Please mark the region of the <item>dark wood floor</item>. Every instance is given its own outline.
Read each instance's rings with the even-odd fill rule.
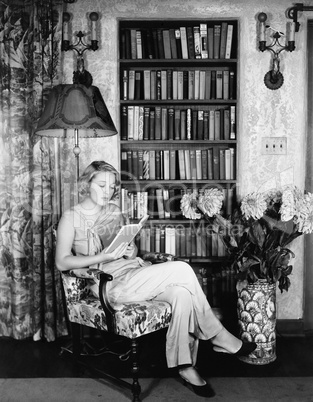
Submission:
[[[244,363],[233,356],[213,352],[209,342],[200,342],[198,363],[197,365],[202,375],[208,377],[302,377],[313,376],[313,337],[285,337],[278,335],[277,342],[277,359],[272,363],[261,366],[257,366]],[[68,346],[69,338],[63,338],[49,343],[40,341],[35,342],[30,339],[19,341],[3,337],[0,340],[0,378],[72,377],[80,376],[85,377],[89,374],[83,371],[78,374],[74,369],[70,358],[71,354],[66,352],[60,355],[61,347]],[[141,352],[141,377],[154,377],[158,378],[176,376],[176,371],[172,369],[167,369],[165,358],[165,331],[158,332],[141,338],[140,348]],[[95,357],[87,357],[95,366],[102,367],[110,370],[112,374],[117,374],[123,377],[129,377],[129,361],[123,362],[119,360],[117,356],[110,354],[105,354]],[[104,346],[104,340],[89,335],[88,342],[98,350]],[[113,348],[116,352],[127,351],[127,345],[122,342],[113,343]]]

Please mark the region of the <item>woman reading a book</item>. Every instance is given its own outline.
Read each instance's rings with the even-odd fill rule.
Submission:
[[[215,393],[195,369],[199,339],[210,340],[215,351],[237,355],[247,355],[256,348],[256,344],[251,342],[244,343],[226,330],[214,314],[191,266],[181,261],[173,261],[152,265],[137,256],[137,249],[134,243],[123,243],[107,254],[106,250],[123,223],[123,217],[119,208],[114,201],[118,195],[119,175],[113,166],[103,161],[95,161],[90,164],[80,178],[80,193],[83,201],[64,213],[59,223],[56,250],[56,264],[59,270],[68,270],[95,266],[112,275],[114,280],[108,283],[108,293],[111,304],[155,299],[169,302],[172,307],[172,318],[167,331],[166,354],[168,367],[177,367],[185,385],[189,385],[197,395],[209,397]],[[98,295],[96,282],[93,291]]]

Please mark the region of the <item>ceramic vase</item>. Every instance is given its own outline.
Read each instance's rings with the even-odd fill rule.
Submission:
[[[276,358],[276,285],[267,283],[266,281],[259,281],[253,284],[244,284],[238,281],[237,288],[238,297],[237,302],[237,309],[239,325],[240,337],[242,341],[253,341],[257,343],[257,347],[255,351],[249,355],[244,357],[240,357],[240,360],[250,364],[263,365],[273,362]]]

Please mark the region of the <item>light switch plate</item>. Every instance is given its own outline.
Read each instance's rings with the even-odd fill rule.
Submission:
[[[262,140],[262,154],[265,155],[286,155],[287,153],[287,137],[263,137]]]

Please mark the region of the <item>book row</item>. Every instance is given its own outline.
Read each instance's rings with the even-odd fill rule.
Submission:
[[[148,214],[151,219],[184,219],[180,207],[180,202],[183,195],[187,192],[191,192],[191,189],[170,188],[164,187],[162,188],[151,188],[147,191],[130,191],[125,188],[121,188],[121,209],[123,214],[131,219],[139,219]],[[221,213],[227,216],[231,213],[233,205],[234,194],[234,190],[230,188],[222,188],[224,195],[224,199]],[[204,188],[193,191],[204,191]]]
[[[218,272],[210,272],[205,268],[200,268],[196,273],[199,283],[209,302],[212,307],[219,307],[225,303],[225,298],[228,299],[229,297],[236,296],[236,274],[234,269],[227,266],[223,266]]]
[[[139,29],[125,28],[121,30],[121,37],[120,58],[123,59],[230,59],[232,56],[233,37],[234,25],[226,22],[212,24],[203,23],[193,26],[182,26],[175,28],[163,28]]]
[[[204,70],[194,69],[180,69],[176,70],[167,68],[166,70],[156,70],[152,69],[138,70],[131,69],[123,71],[122,100],[206,100],[217,99],[230,100],[235,99],[235,71],[227,69],[219,69],[215,70],[209,69]]]
[[[167,253],[184,258],[207,257],[225,257],[227,252],[226,252],[224,244],[217,233],[209,232],[204,225],[197,230],[189,226],[185,227],[182,225],[173,225],[169,226],[157,225],[153,227],[143,227],[137,236],[136,243],[140,254],[144,254],[150,252],[154,252]]]
[[[121,170],[122,180],[221,180],[235,180],[236,173],[235,166],[235,149],[221,146],[216,146],[205,149],[189,149],[141,150],[129,150],[121,152]]]
[[[200,110],[189,108],[177,108],[156,106],[122,105],[121,128],[121,139],[124,140],[236,140],[236,106],[222,107],[208,107]]]

